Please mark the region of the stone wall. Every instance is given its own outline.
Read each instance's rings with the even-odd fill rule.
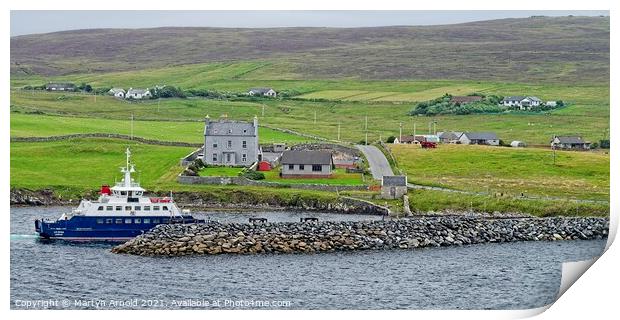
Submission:
[[[347,221],[335,222],[329,221],[294,223],[258,223],[254,224],[209,222],[201,224],[192,224],[160,225],[148,232],[112,249],[113,253],[120,253],[151,256],[157,255],[172,256],[207,254],[302,253],[367,250],[408,249],[423,247],[455,246],[494,242],[541,241],[604,239],[608,236],[609,220],[604,218],[536,218],[514,219],[480,219],[459,217],[461,218],[418,218],[384,221]]]
[[[131,140],[146,144],[168,146],[191,147],[202,147],[202,144],[198,143],[194,143],[171,141],[166,141],[150,139],[120,134],[106,133],[87,133],[83,134],[77,134],[65,135],[42,137],[11,137],[10,142],[45,142],[66,140],[84,138],[109,138]]]

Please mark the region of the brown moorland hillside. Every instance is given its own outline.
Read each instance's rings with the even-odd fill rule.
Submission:
[[[363,28],[279,28],[257,29],[213,28],[92,29],[11,37],[11,76],[30,75],[56,75],[131,70],[198,63],[226,61],[272,61],[288,64],[298,79],[352,78],[359,79],[473,79],[518,82],[609,83],[610,23],[609,17],[533,17],[521,19],[503,19],[451,25],[406,27],[402,26]]]

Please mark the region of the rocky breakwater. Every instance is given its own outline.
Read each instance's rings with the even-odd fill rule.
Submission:
[[[435,246],[461,245],[495,242],[585,239],[601,239],[607,237],[609,222],[606,218],[534,218],[512,219],[490,219],[446,217],[437,218],[418,218],[388,221],[336,222],[272,223],[255,224],[210,222],[205,224],[161,225],[144,234],[113,248],[112,252],[151,256],[173,256],[201,254],[303,253],[339,251],[401,249]]]

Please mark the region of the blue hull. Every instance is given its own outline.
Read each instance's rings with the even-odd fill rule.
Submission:
[[[58,220],[53,222],[49,222],[41,220],[35,220],[35,231],[39,234],[40,238],[47,239],[57,239],[83,241],[94,240],[117,241],[124,241],[140,235],[160,224],[181,223],[204,223],[205,220],[196,219],[190,216],[174,218],[150,217],[92,217],[76,216],[66,220]]]

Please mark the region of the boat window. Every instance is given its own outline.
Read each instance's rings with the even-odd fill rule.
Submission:
[[[144,206],[144,211],[150,211],[150,206]]]
[[[107,224],[112,224],[113,220],[114,219],[108,218],[110,219],[106,219],[105,222]]]
[[[132,207],[130,206],[125,206],[125,210],[127,211],[131,211],[132,209]]]
[[[139,224],[141,223],[141,219],[140,218],[136,218],[135,220],[134,218],[134,223]]]
[[[124,196],[128,194],[127,193],[126,191],[121,191],[120,194]]]
[[[140,211],[141,210],[141,206],[135,206],[134,209],[136,211]]]
[[[144,218],[143,221],[145,224],[149,224],[150,222],[150,218]]]
[[[117,211],[121,211],[122,210],[122,206],[116,206],[115,209]]]
[[[115,219],[115,223],[118,224],[122,224],[123,223],[122,220],[124,219]]]
[[[113,210],[113,206],[106,206],[106,211],[112,211]]]
[[[167,206],[163,206],[162,209],[163,210],[168,210],[168,207]]]
[[[103,206],[99,206],[97,210],[99,211],[103,211],[104,207]]]
[[[170,220],[167,218],[163,218],[162,221],[162,223],[169,223]]]
[[[127,224],[131,224],[132,223],[132,219],[128,218],[126,219],[125,220],[126,225]]]
[[[159,211],[160,209],[160,207],[158,206],[153,206],[153,210],[155,211]]]
[[[160,220],[158,219],[153,219],[153,223],[155,224],[159,224],[160,222]]]
[[[96,220],[97,224],[103,224],[104,220],[105,219],[98,219]]]

